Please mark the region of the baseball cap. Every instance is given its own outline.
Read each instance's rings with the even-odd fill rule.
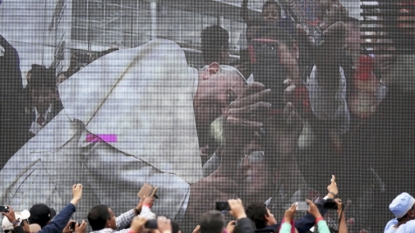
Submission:
[[[24,210],[20,212],[15,212],[15,216],[18,221],[19,219],[19,223],[20,225],[23,220],[27,220],[30,216],[30,212],[28,210]],[[3,231],[12,230],[14,229],[13,224],[9,221],[7,217],[3,217],[2,224]]]
[[[31,207],[30,210],[30,223],[37,223],[42,227],[46,225],[56,214],[56,212],[53,208],[49,208],[46,204],[39,203],[41,204],[36,204]]]

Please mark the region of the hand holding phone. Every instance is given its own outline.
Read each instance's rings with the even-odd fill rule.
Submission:
[[[80,223],[74,222],[73,221],[70,225],[70,229],[71,229],[75,230],[75,226],[77,225],[80,226]]]
[[[296,202],[297,207],[296,208],[297,211],[305,211],[309,209],[309,206],[307,202]]]

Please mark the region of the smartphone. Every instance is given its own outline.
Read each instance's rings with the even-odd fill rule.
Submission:
[[[296,202],[297,205],[296,210],[299,211],[304,211],[309,209],[308,203],[306,202]]]
[[[5,205],[0,205],[0,212],[6,212],[7,214],[8,210],[8,207]]]
[[[151,219],[149,220],[145,223],[144,227],[150,229],[156,229],[158,228],[157,224],[157,220],[155,219]]]
[[[221,211],[230,211],[229,203],[227,202],[216,202],[216,210]]]
[[[70,226],[70,229],[75,229],[76,223],[79,227],[80,224],[76,222],[72,222]]]

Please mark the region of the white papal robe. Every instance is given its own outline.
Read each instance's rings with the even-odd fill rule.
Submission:
[[[93,62],[60,85],[59,90],[64,108],[53,120],[12,157],[1,171],[0,186],[0,203],[10,204],[15,210],[29,209],[34,203],[45,203],[59,211],[72,198],[71,185],[78,182],[84,185],[83,195],[75,216],[77,220],[85,219],[90,208],[98,204],[108,204],[116,215],[135,207],[138,201],[137,193],[145,181],[159,187],[158,197],[153,208],[153,213],[176,217],[186,199],[191,184],[202,178],[202,166],[198,151],[198,144],[193,107],[194,82],[197,77],[197,71],[188,67],[184,52],[176,43],[165,40],[154,40],[136,48],[120,50],[109,54]],[[89,134],[102,136],[107,142],[88,142]],[[111,135],[111,139],[107,140],[105,135]]]

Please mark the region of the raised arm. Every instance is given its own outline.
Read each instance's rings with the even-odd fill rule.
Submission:
[[[344,205],[340,199],[336,198],[335,201],[337,205],[337,213],[339,221],[339,228],[338,233],[347,233],[348,231],[347,227],[345,214],[344,209]]]

